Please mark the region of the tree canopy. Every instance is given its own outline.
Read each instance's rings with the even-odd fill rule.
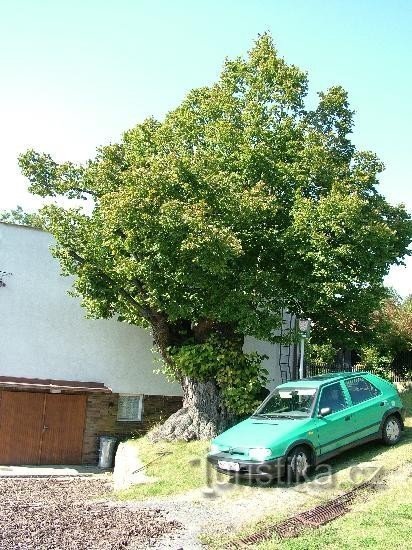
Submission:
[[[95,204],[91,214],[54,205],[43,208],[44,223],[58,241],[54,251],[66,273],[77,275],[74,285],[91,317],[119,316],[124,321],[153,329],[158,348],[167,359],[170,346],[202,344],[212,335],[249,335],[275,341],[283,310],[314,319],[316,333],[323,337],[361,333],[382,295],[382,280],[392,264],[400,263],[412,238],[412,220],[403,206],[391,206],[377,190],[378,178],[384,166],[372,151],[358,151],[350,139],[354,120],[346,92],[338,85],[320,93],[317,106],[311,111],[304,106],[309,82],[305,73],[279,56],[268,34],[259,37],[246,58],[227,60],[216,84],[192,90],[177,108],[168,113],[162,121],[149,118],[124,133],[121,142],[100,147],[95,158],[85,164],[57,163],[48,155],[30,150],[20,156],[20,167],[30,181],[30,192],[45,197],[85,198]]]
[[[397,294],[392,292],[382,303],[381,308],[375,313],[375,339],[374,343],[379,349],[388,353],[395,354],[398,352],[412,351],[412,294],[402,300]]]
[[[38,213],[34,212],[35,213],[26,212],[19,204],[15,209],[5,210],[0,211],[0,222],[10,223],[18,225],[22,225],[34,227],[41,229],[42,227],[42,223],[41,218]]]

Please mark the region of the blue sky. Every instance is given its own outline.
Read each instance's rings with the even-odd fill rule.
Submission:
[[[412,0],[322,0],[151,0],[0,0],[0,176],[0,209],[21,205],[28,210],[41,204],[27,193],[25,180],[19,173],[16,160],[19,153],[30,147],[51,153],[58,160],[83,161],[93,156],[96,146],[117,140],[123,131],[150,115],[160,118],[180,101],[191,88],[211,83],[216,79],[225,57],[245,54],[259,33],[270,31],[282,56],[309,72],[311,101],[317,92],[337,83],[348,89],[352,109],[356,110],[354,140],[358,147],[375,151],[385,163],[386,170],[381,179],[381,190],[392,203],[404,202],[412,212],[411,155],[412,105],[411,99],[412,81]],[[409,259],[407,268],[394,268],[388,280],[403,296],[412,292],[412,263]]]

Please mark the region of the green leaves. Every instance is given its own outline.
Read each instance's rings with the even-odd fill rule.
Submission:
[[[18,205],[15,209],[7,210],[0,211],[0,221],[3,222],[34,227],[39,229],[43,229],[43,221],[41,217],[38,212],[30,213],[24,211],[22,207]]]
[[[259,392],[266,382],[268,372],[260,366],[265,356],[254,353],[244,353],[236,346],[213,335],[204,343],[200,344],[190,343],[171,350],[172,362],[164,365],[164,372],[170,377],[177,379],[186,376],[200,380],[215,379],[222,390],[223,401],[228,410],[239,416],[251,413],[257,406],[259,402]]]

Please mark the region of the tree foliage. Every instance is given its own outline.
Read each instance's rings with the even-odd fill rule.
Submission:
[[[258,397],[262,388],[265,384],[268,372],[260,366],[264,357],[256,352],[244,353],[239,347],[228,342],[223,342],[221,338],[211,337],[204,343],[187,343],[183,346],[171,348],[170,353],[173,360],[165,366],[164,372],[173,379],[179,378],[182,372],[190,377],[201,381],[216,380],[222,391],[222,399],[225,406],[232,412],[239,416],[245,415],[258,406],[259,402]]]
[[[24,211],[22,207],[18,205],[15,209],[8,210],[4,210],[0,211],[0,222],[12,223],[12,224],[29,226],[34,227],[40,229],[42,228],[42,221],[41,216],[37,213],[31,213]]]
[[[379,349],[385,350],[389,353],[396,354],[397,352],[412,351],[412,294],[403,300],[393,292],[382,302],[380,309],[375,313],[375,344]]]
[[[28,151],[19,157],[22,171],[29,178],[31,192],[44,197],[86,198],[95,204],[92,213],[49,205],[42,210],[45,225],[58,241],[54,251],[65,273],[77,275],[74,286],[90,316],[107,318],[116,315],[129,323],[152,328],[158,348],[169,365],[174,361],[170,350],[213,342],[213,338],[234,342],[244,334],[275,341],[283,310],[313,318],[319,339],[334,335],[335,340],[363,332],[382,293],[382,279],[391,264],[402,261],[412,237],[412,221],[403,206],[390,206],[376,188],[383,165],[373,153],[356,149],[350,138],[354,119],[345,90],[337,86],[319,94],[317,108],[306,110],[307,75],[294,65],[287,64],[278,54],[269,35],[260,36],[245,59],[226,60],[219,80],[212,86],[192,90],[179,106],[160,121],[149,118],[125,133],[120,142],[99,148],[96,157],[80,167],[71,163],[58,164],[47,154]]]

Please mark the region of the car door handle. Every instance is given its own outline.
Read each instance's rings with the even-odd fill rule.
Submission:
[[[343,419],[345,419],[345,421],[349,421],[351,417],[349,416],[347,416]]]

